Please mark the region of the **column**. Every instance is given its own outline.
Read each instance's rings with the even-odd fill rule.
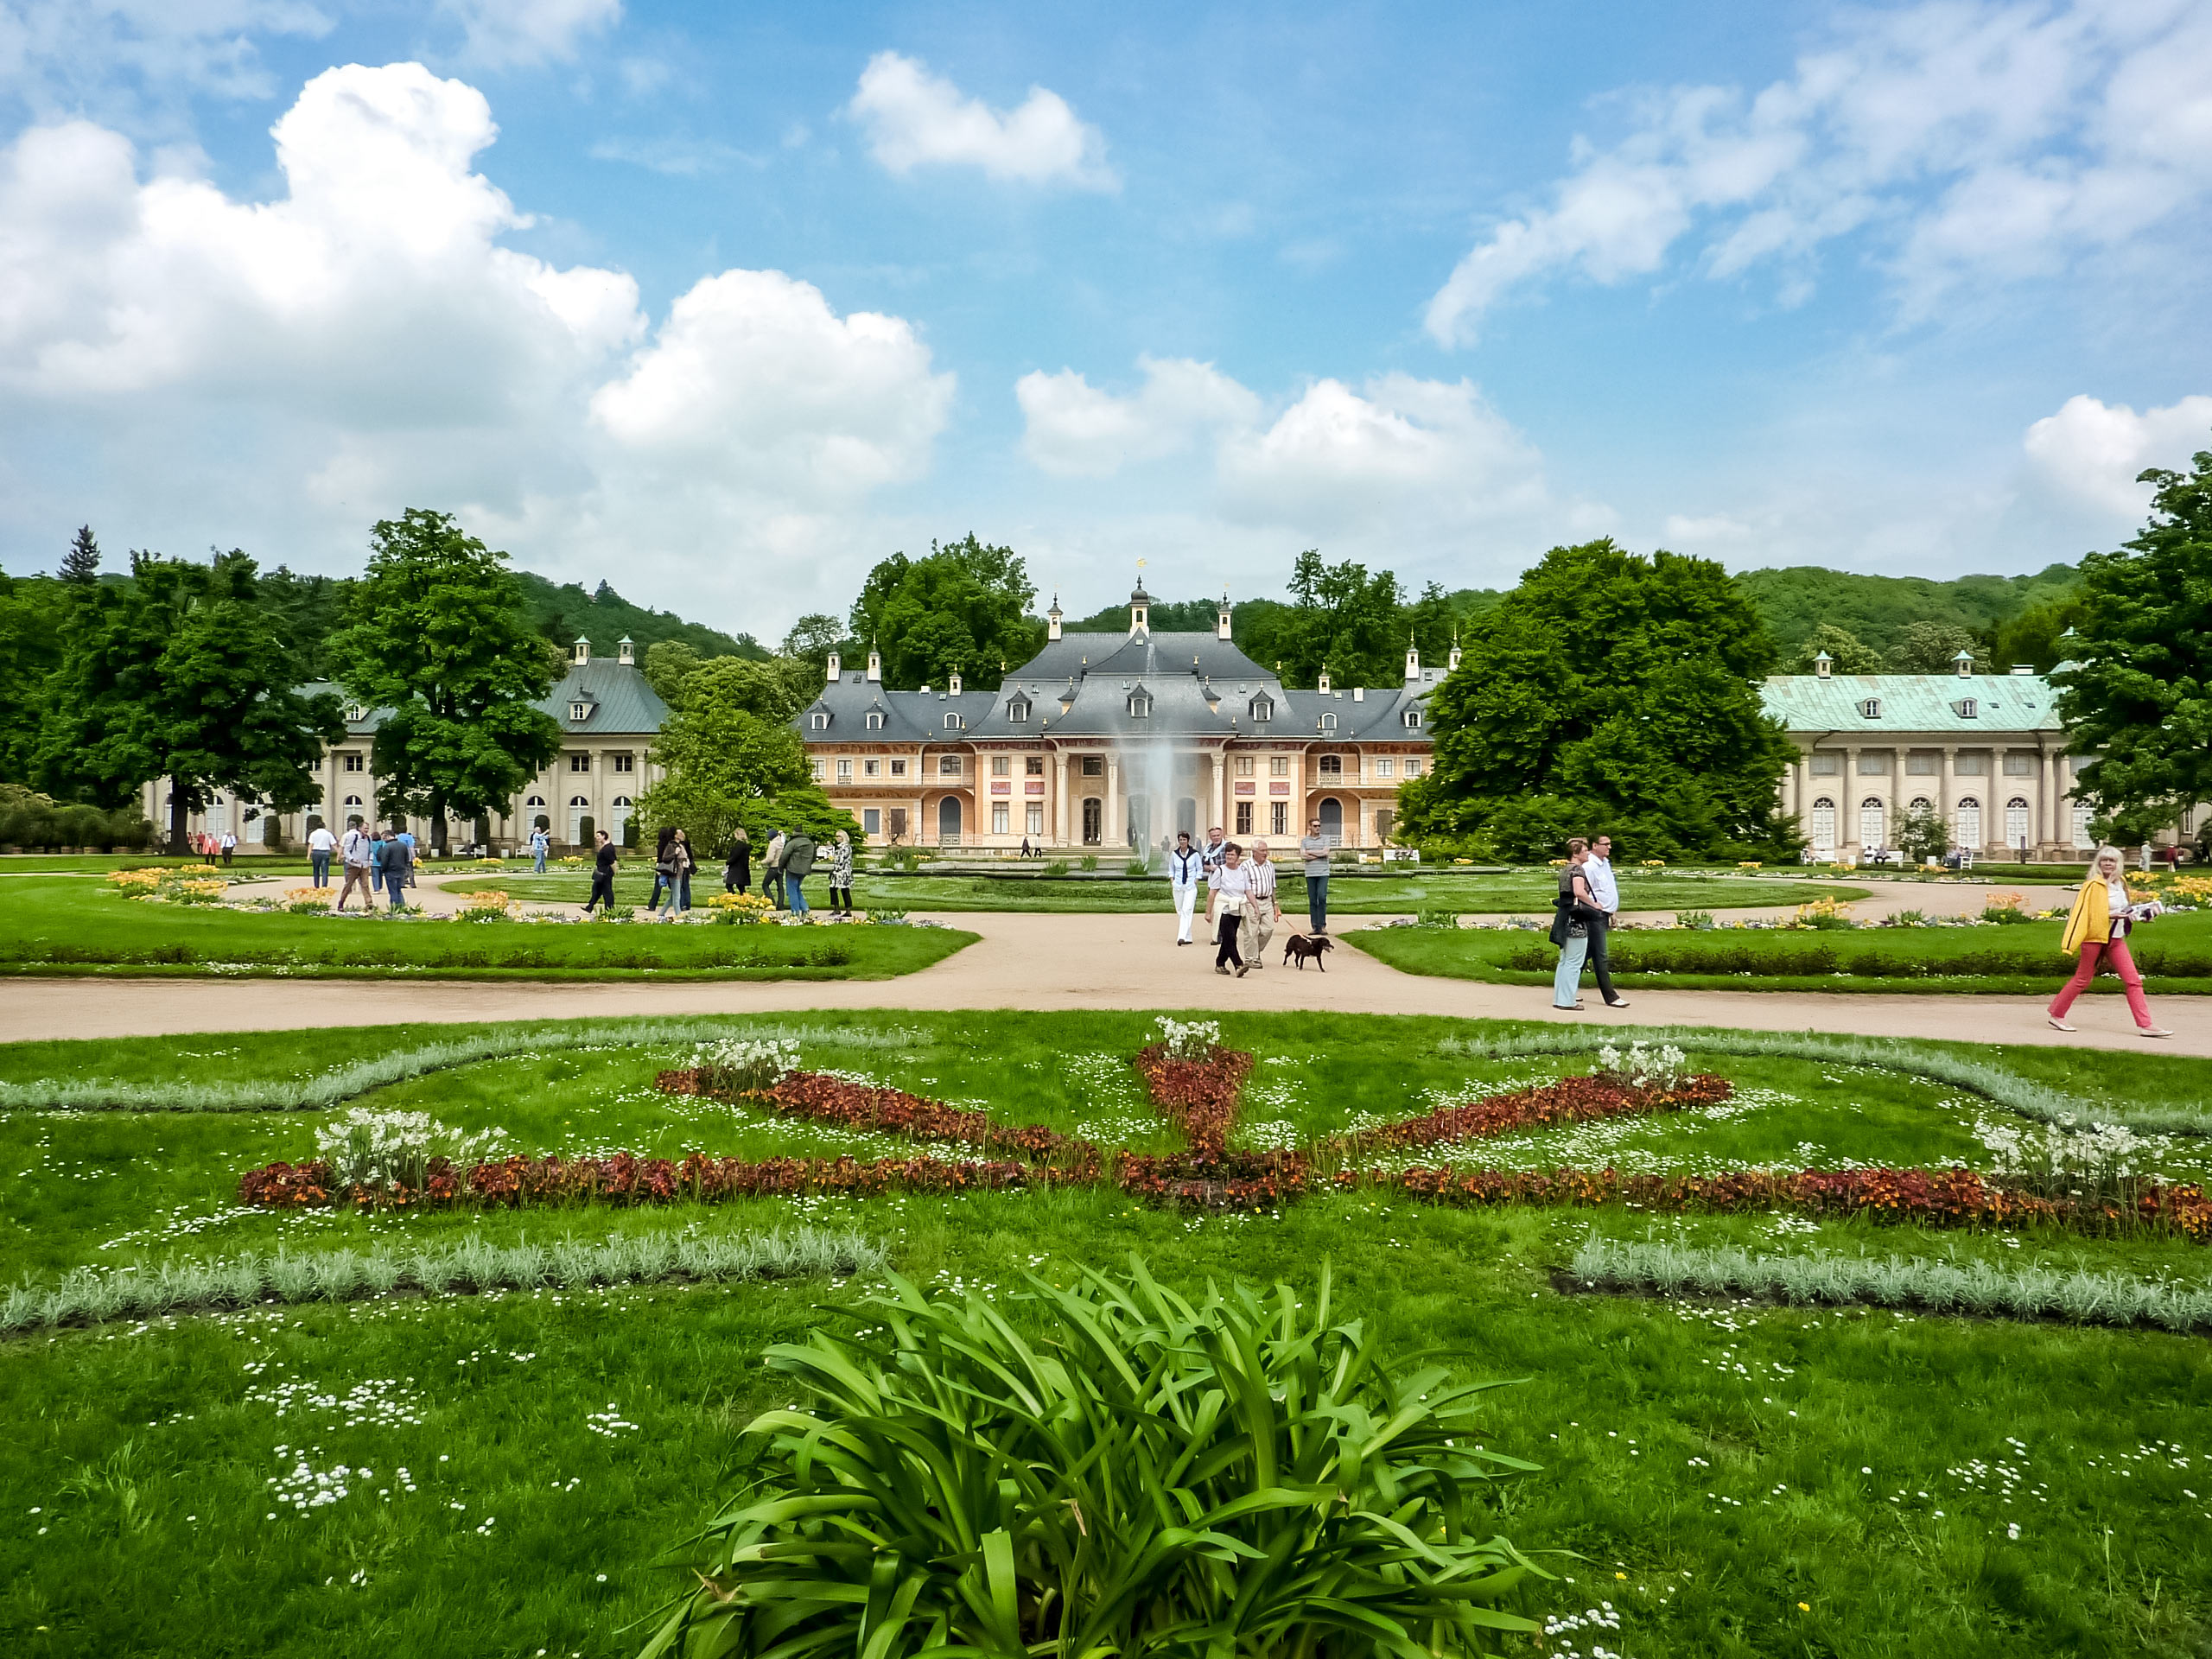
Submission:
[[[2042,753],[2041,784],[2042,789],[2041,810],[2038,817],[2042,827],[2039,833],[2046,854],[2055,849],[2060,842],[2060,811],[2056,757],[2051,750],[2044,748]]]
[[[1854,745],[1845,748],[1843,786],[1839,792],[1839,842],[1842,849],[1856,855],[1864,850],[1859,841],[1859,795],[1858,791],[1858,758],[1861,750]]]
[[[2006,823],[2008,817],[2006,804],[2011,792],[2004,766],[2008,746],[1998,744],[1993,746],[1988,763],[1989,794],[1984,804],[1983,841],[1985,846],[1997,846],[2011,851]]]
[[[1229,821],[1224,779],[1226,757],[1221,750],[1216,748],[1211,756],[1211,815],[1208,828],[1214,824],[1221,824],[1227,830]]]
[[[1101,835],[1101,849],[1114,847],[1126,836],[1126,829],[1120,810],[1120,780],[1118,751],[1109,751],[1107,757],[1107,775]]]
[[[1054,779],[1054,817],[1052,826],[1052,838],[1057,845],[1065,846],[1073,844],[1069,828],[1069,800],[1067,757],[1064,752],[1055,750],[1052,755]]]
[[[1955,746],[1947,746],[1943,748],[1939,793],[1939,810],[1945,827],[1947,837],[1955,842],[1956,828],[1955,814],[1957,796],[1955,766],[1957,749]]]
[[[1802,791],[1800,784],[1800,771],[1805,763],[1802,752],[1795,752],[1791,761],[1786,768],[1781,781],[1779,810],[1785,817],[1802,813],[1801,800]]]

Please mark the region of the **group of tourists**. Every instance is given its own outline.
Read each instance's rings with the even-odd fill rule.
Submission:
[[[348,898],[357,887],[361,891],[364,912],[373,908],[375,895],[381,890],[388,894],[390,909],[397,911],[405,906],[404,892],[416,885],[416,842],[410,830],[369,830],[359,819],[352,820],[342,840],[334,838],[328,830],[319,826],[309,836],[310,857],[317,887],[327,887],[334,849],[342,860],[344,875],[335,907],[343,912]]]
[[[817,870],[822,851],[814,838],[803,827],[775,831],[760,856],[762,893],[776,909],[803,916],[811,913],[804,883]],[[655,852],[655,883],[646,907],[665,921],[691,908],[691,878],[698,865],[686,830],[671,826],[660,830]],[[852,889],[855,849],[848,831],[837,830],[829,853],[830,906],[832,913],[853,914]],[[613,883],[619,854],[609,835],[599,831],[590,898],[583,907],[585,914],[614,905]],[[723,868],[724,890],[734,893],[748,893],[753,880],[753,849],[747,831],[741,825],[735,831]]]
[[[1178,946],[1190,945],[1200,885],[1207,893],[1205,917],[1217,952],[1216,972],[1237,976],[1265,966],[1264,952],[1282,918],[1279,890],[1281,867],[1274,861],[1268,841],[1255,838],[1249,849],[1228,839],[1222,826],[1213,826],[1204,846],[1194,846],[1190,832],[1179,832],[1167,858],[1167,873],[1178,920]],[[1300,848],[1306,890],[1308,925],[1311,934],[1325,935],[1330,843],[1315,818]]]
[[[209,865],[231,865],[238,842],[235,834],[226,830],[219,833],[205,830],[191,832],[188,838],[195,854]]]

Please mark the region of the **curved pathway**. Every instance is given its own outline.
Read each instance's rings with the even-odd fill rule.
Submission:
[[[1174,946],[1173,915],[969,913],[938,918],[982,936],[978,944],[918,973],[887,981],[702,982],[642,977],[598,982],[476,982],[396,977],[390,980],[16,978],[0,999],[0,1040],[504,1020],[847,1009],[1259,1009],[1310,1013],[1319,1040],[1332,1013],[1396,1014],[1575,1022],[1813,1031],[2212,1055],[2212,1009],[2199,1011],[2205,999],[2164,998],[2158,1010],[2178,1033],[2171,1042],[2147,1042],[2136,1035],[2119,996],[2087,996],[2075,1007],[2076,1033],[2058,1033],[2044,1025],[2041,997],[1672,991],[1637,992],[1631,1010],[1614,1014],[1589,996],[1586,1013],[1554,1013],[1546,987],[1502,986],[1404,974],[1353,948],[1337,948],[1324,971],[1283,966],[1280,934],[1267,968],[1240,981],[1214,976],[1210,949]]]

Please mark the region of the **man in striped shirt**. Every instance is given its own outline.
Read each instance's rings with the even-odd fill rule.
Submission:
[[[1243,923],[1245,931],[1240,942],[1246,960],[1255,970],[1265,967],[1264,952],[1281,917],[1277,894],[1278,868],[1272,863],[1267,841],[1255,840],[1252,849],[1252,857],[1249,865],[1249,896]]]

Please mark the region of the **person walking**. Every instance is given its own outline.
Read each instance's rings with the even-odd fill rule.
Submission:
[[[1266,968],[1264,954],[1281,918],[1278,894],[1278,867],[1272,862],[1268,843],[1263,839],[1255,839],[1246,868],[1250,887],[1249,900],[1246,908],[1240,950],[1255,971]]]
[[[221,862],[226,868],[232,864],[237,843],[236,834],[226,830],[221,838]]]
[[[1219,880],[1219,874],[1225,858],[1227,845],[1224,827],[1215,826],[1209,830],[1207,842],[1199,850],[1208,892],[1206,916],[1210,930],[1209,944],[1217,944],[1218,927],[1216,919],[1216,899]]]
[[[1596,907],[1583,867],[1588,855],[1588,843],[1579,836],[1569,840],[1567,862],[1560,871],[1554,919],[1548,937],[1562,950],[1554,981],[1554,1007],[1572,1011],[1584,1006],[1579,1000],[1579,977],[1587,950],[1590,921],[1603,915]]]
[[[383,842],[382,872],[389,899],[389,909],[396,911],[404,906],[404,892],[412,882],[414,849],[412,837],[402,831],[394,834]]]
[[[655,871],[653,886],[645,908],[650,913],[660,908],[664,885],[670,891],[672,898],[675,872],[671,851],[676,835],[675,826],[664,824],[658,832],[655,857]]]
[[[2109,963],[2119,976],[2139,1033],[2145,1038],[2167,1039],[2173,1033],[2155,1023],[2126,940],[2135,920],[2150,918],[2163,908],[2154,902],[2136,906],[2126,890],[2124,876],[2125,859],[2116,846],[2100,848],[2069,913],[2061,944],[2062,953],[2078,957],[2075,972],[2049,1005],[2047,1024],[2062,1032],[2075,1030],[2065,1017],[2078,995],[2088,987],[2101,961]]]
[[[1192,845],[1189,831],[1179,832],[1173,848],[1167,855],[1167,872],[1171,885],[1171,893],[1178,922],[1177,946],[1190,945],[1198,887],[1205,874],[1201,854]]]
[[[779,828],[772,836],[763,856],[763,893],[779,910],[786,907],[782,865],[787,842],[784,831]]]
[[[854,863],[854,850],[847,830],[841,830],[836,832],[832,850],[830,883],[830,902],[833,913],[841,911],[849,917],[853,912],[851,893]]]
[[[1604,914],[1588,925],[1586,961],[1593,970],[1603,999],[1608,1007],[1625,1008],[1628,1001],[1618,995],[1610,975],[1609,934],[1619,910],[1619,890],[1610,860],[1611,844],[1609,836],[1600,833],[1591,839],[1590,852],[1582,867],[1596,909]]]
[[[803,887],[804,880],[812,872],[817,854],[817,844],[802,827],[791,832],[783,844],[781,865],[786,906],[793,914],[803,917],[809,913]]]
[[[666,922],[673,912],[690,909],[688,889],[691,860],[687,835],[681,830],[672,828],[666,831],[656,867],[657,888],[664,884],[665,896],[659,907],[660,920]]]
[[[1249,966],[1239,951],[1240,925],[1252,901],[1249,867],[1243,862],[1243,850],[1236,842],[1226,842],[1224,847],[1217,882],[1210,901],[1210,911],[1217,913],[1216,972],[1229,975],[1233,963],[1235,976],[1244,976]]]
[[[614,903],[613,879],[619,854],[607,831],[596,831],[597,846],[590,894],[583,911],[588,915],[592,913],[595,906],[602,905],[610,912]]]
[[[529,841],[533,863],[533,874],[541,875],[545,873],[550,849],[550,836],[545,828],[540,823],[533,828]]]
[[[1307,894],[1310,933],[1326,934],[1328,887],[1331,846],[1328,838],[1322,834],[1319,817],[1309,818],[1306,836],[1299,842]]]
[[[751,878],[750,867],[751,848],[746,829],[741,824],[736,829],[724,870],[725,891],[742,894],[748,891]]]
[[[330,885],[329,879],[334,853],[338,846],[337,839],[324,824],[318,823],[308,836],[313,886],[318,889],[327,889]]]
[[[358,886],[362,890],[365,910],[372,909],[375,889],[373,876],[373,839],[357,819],[350,823],[340,849],[345,873],[335,909],[342,912],[347,898]]]

